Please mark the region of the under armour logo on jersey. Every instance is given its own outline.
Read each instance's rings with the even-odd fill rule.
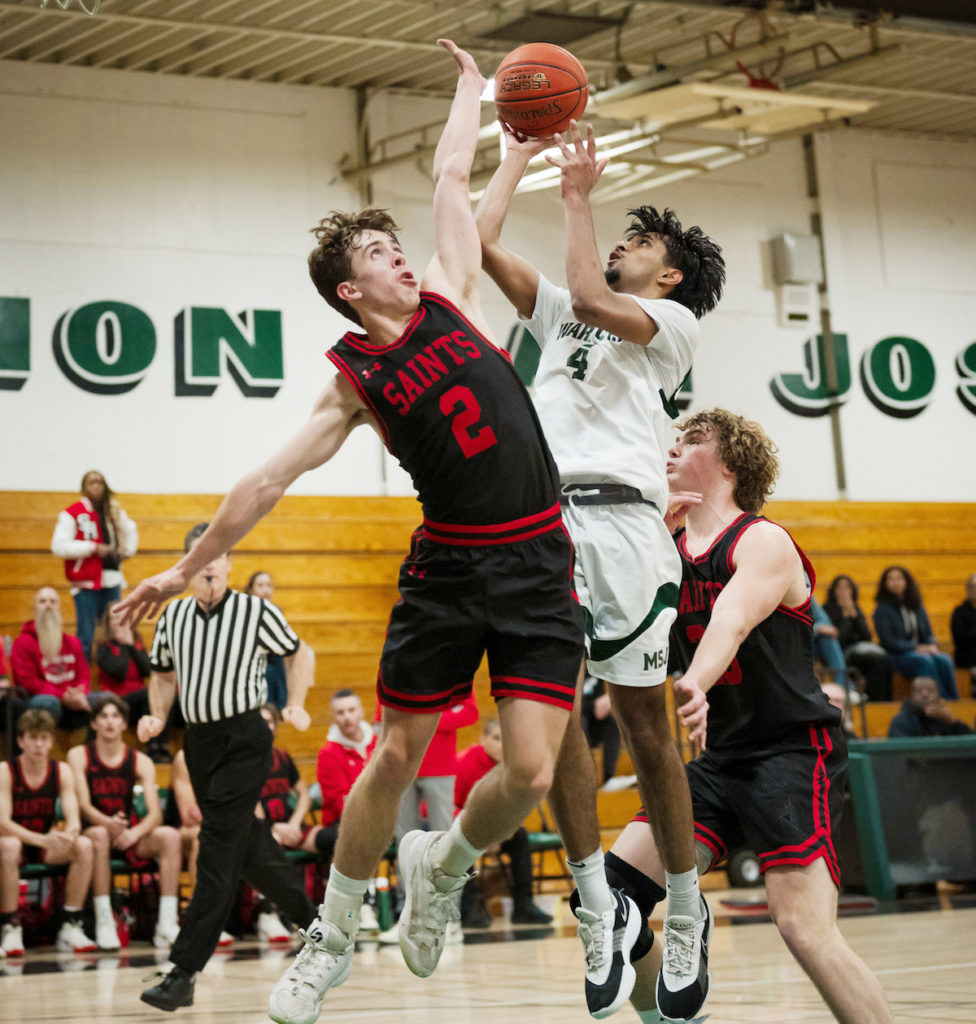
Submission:
[[[419,579],[425,578],[426,574],[426,569],[419,569],[415,566],[411,566],[408,570],[408,574]]]
[[[372,366],[361,371],[362,375],[365,379],[369,379],[374,373],[379,371],[383,368],[379,362],[375,362]]]

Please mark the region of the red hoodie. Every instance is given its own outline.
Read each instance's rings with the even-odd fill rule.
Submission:
[[[60,655],[55,659],[49,661],[41,655],[34,620],[25,623],[20,634],[14,641],[10,658],[14,684],[23,687],[31,696],[49,694],[61,699],[66,688],[79,685],[88,694],[90,682],[90,670],[80,640],[73,635],[63,634]]]
[[[327,735],[327,742],[320,748],[317,759],[316,776],[320,786],[322,803],[321,816],[322,826],[329,826],[340,819],[346,797],[375,749],[377,738],[367,723],[363,720],[360,724],[361,734],[358,744],[345,738],[336,724],[332,725]]]

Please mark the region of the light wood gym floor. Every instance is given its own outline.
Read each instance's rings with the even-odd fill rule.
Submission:
[[[449,947],[435,975],[423,981],[410,975],[397,948],[361,942],[349,981],[326,996],[322,1021],[376,1021],[385,1024],[583,1024],[589,1019],[583,1002],[580,951],[565,902],[560,902],[553,928],[508,928],[498,919],[490,932],[466,932],[464,946]],[[267,1021],[265,1010],[269,990],[294,952],[261,950],[255,943],[239,941],[230,953],[217,953],[197,981],[195,1006],[170,1016],[143,1005],[137,997],[162,955],[141,942],[117,955],[72,955],[36,950],[21,960],[0,962],[0,1022],[23,1024],[146,1024],[168,1020],[210,1024],[256,1024]],[[976,1021],[976,899],[970,896],[954,898],[944,895],[914,906],[915,912],[885,912],[843,917],[840,924],[845,937],[881,979],[898,1024]],[[710,1024],[828,1024],[832,1020],[812,986],[789,956],[769,920],[733,915],[719,903],[727,891],[708,893],[717,918],[711,949],[713,984],[708,1007]],[[635,1024],[637,1015],[627,1006],[614,1019]],[[735,893],[757,899],[761,889]]]

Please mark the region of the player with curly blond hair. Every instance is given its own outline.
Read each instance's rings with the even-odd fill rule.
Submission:
[[[785,529],[758,514],[778,472],[774,445],[759,425],[719,408],[688,417],[668,454],[667,471],[671,497],[669,526],[684,514],[687,524],[673,535],[683,570],[671,646],[681,672],[674,684],[677,707],[690,739],[700,745],[701,754],[686,767],[694,816],[696,859],[702,873],[721,861],[730,850],[746,845],[759,853],[770,913],[789,949],[841,1024],[890,1024],[892,1017],[878,980],[846,943],[837,926],[839,870],[832,837],[842,809],[848,758],[838,710],[828,702],[813,671],[811,598],[816,580],[812,566]],[[608,872],[648,916],[664,895],[662,860],[642,809],[606,855]],[[646,929],[631,954],[638,975],[631,999],[643,1024],[660,1021],[653,984],[661,957]]]

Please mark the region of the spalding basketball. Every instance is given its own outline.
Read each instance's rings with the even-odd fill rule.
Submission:
[[[580,119],[588,101],[588,79],[582,64],[568,51],[554,44],[535,42],[518,47],[503,59],[494,77],[496,107],[500,119],[523,135],[537,137],[546,137],[567,130],[571,119]]]

